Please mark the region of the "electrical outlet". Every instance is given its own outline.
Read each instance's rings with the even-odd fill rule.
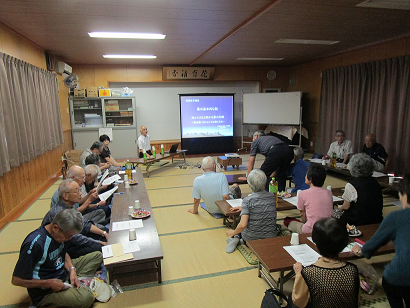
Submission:
[[[311,140],[310,145],[311,146],[313,146],[313,142]]]
[[[69,108],[67,108],[67,113],[69,113]]]

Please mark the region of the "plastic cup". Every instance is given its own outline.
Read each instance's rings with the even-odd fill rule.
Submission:
[[[128,210],[129,215],[132,215],[134,212],[134,207],[133,206],[129,206],[129,212]]]
[[[322,160],[322,165],[325,166],[326,166],[326,161],[324,160]]]
[[[135,200],[134,209],[136,210],[141,208],[140,201],[139,200]]]
[[[292,233],[291,238],[290,244],[293,245],[298,245],[299,243],[299,234],[297,233]]]
[[[297,198],[299,195],[299,193],[303,190],[297,190]]]
[[[389,177],[389,184],[393,184],[394,182],[394,177]]]
[[[130,188],[130,184],[129,181],[128,181],[124,182],[125,189],[126,188]]]
[[[124,176],[124,182],[126,182],[130,179],[128,179],[128,175],[126,173]]]
[[[329,184],[329,186],[327,186],[327,190],[330,190],[331,192],[332,188]]]
[[[129,241],[133,241],[136,240],[136,234],[135,229],[130,229],[129,232]]]

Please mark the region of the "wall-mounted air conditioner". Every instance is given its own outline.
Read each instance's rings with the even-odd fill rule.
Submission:
[[[72,72],[72,67],[65,63],[61,61],[58,61],[56,65],[56,72],[61,75],[64,73],[70,75]]]

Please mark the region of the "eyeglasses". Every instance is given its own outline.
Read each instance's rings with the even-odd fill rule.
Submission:
[[[70,240],[73,236],[74,234],[69,235],[63,234],[65,233],[61,230],[60,226],[59,229],[60,233],[64,236],[65,240]]]
[[[70,193],[76,193],[77,194],[81,192],[81,189],[80,188],[76,188],[74,191],[70,191]]]

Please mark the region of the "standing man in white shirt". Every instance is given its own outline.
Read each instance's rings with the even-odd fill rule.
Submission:
[[[143,158],[143,150],[145,150],[148,158],[150,158],[152,154],[151,149],[150,142],[150,138],[148,134],[147,133],[147,129],[145,126],[141,126],[140,129],[141,136],[138,139],[139,154],[139,158]]]
[[[348,163],[350,156],[353,152],[352,145],[350,140],[345,140],[345,132],[342,130],[338,130],[337,129],[335,138],[336,140],[335,142],[331,143],[327,154],[328,155],[323,158],[329,158],[331,157],[333,152],[337,153],[336,154],[337,161],[346,164]]]

